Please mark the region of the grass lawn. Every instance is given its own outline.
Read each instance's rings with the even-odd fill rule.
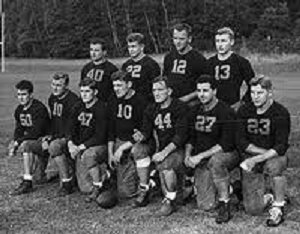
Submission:
[[[298,56],[292,57],[271,58],[267,57],[253,57],[252,61],[256,71],[262,73],[270,74],[274,81],[276,99],[287,106],[292,116],[292,127],[291,146],[288,156],[292,159],[290,165],[294,167],[287,170],[288,182],[288,190],[292,200],[292,204],[289,208],[286,222],[278,228],[269,229],[264,224],[266,216],[260,217],[251,217],[240,211],[234,214],[234,218],[228,224],[222,225],[215,224],[214,219],[215,214],[208,214],[197,210],[196,204],[192,202],[183,207],[170,217],[162,218],[155,215],[160,206],[159,200],[155,199],[147,208],[132,209],[127,203],[123,203],[111,210],[104,210],[94,205],[86,204],[81,194],[76,193],[64,198],[54,197],[59,185],[55,183],[39,186],[34,193],[12,197],[7,193],[19,183],[18,177],[23,173],[22,159],[18,157],[7,159],[6,154],[6,147],[12,135],[14,125],[13,112],[17,104],[13,85],[21,79],[27,78],[33,81],[35,86],[35,96],[45,102],[50,92],[51,75],[57,71],[67,71],[71,77],[71,88],[77,90],[80,69],[86,61],[82,60],[33,60],[13,59],[7,61],[6,72],[0,75],[0,200],[0,233],[24,234],[57,233],[129,233],[185,233],[273,233],[300,233],[300,168],[300,146],[300,115],[300,60]],[[123,59],[114,60],[115,64],[120,64]],[[156,58],[161,61],[162,56]]]

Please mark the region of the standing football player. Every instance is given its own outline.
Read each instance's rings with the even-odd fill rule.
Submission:
[[[287,167],[287,157],[285,154],[289,145],[288,143],[290,131],[290,115],[287,109],[282,105],[273,99],[272,86],[271,80],[267,77],[262,75],[254,77],[250,82],[251,97],[252,102],[242,106],[238,112],[238,116],[239,122],[237,134],[237,143],[242,154],[242,162],[240,165],[243,170],[243,192],[245,211],[251,214],[258,214],[262,212],[266,206],[272,204],[269,208],[270,217],[267,220],[267,226],[277,226],[284,221],[286,200],[286,191],[287,181],[284,172]],[[269,178],[271,183],[271,194],[266,191],[264,184],[264,178]],[[252,183],[255,179],[256,183]]]
[[[45,137],[43,142],[43,146],[44,150],[48,150],[50,157],[54,159],[58,167],[62,184],[60,189],[57,194],[59,196],[64,196],[69,194],[73,192],[73,183],[72,176],[70,172],[70,164],[71,160],[68,152],[67,141],[67,137],[70,131],[69,126],[69,120],[73,113],[74,107],[78,104],[80,100],[77,95],[68,88],[69,84],[69,75],[65,73],[57,73],[53,75],[51,85],[52,89],[52,93],[48,99],[48,104],[50,109],[51,117],[50,132],[49,136]],[[73,174],[74,172],[74,164],[73,167]]]
[[[10,193],[12,195],[18,195],[31,192],[33,189],[33,175],[35,171],[34,167],[40,163],[48,161],[44,158],[49,156],[45,153],[42,147],[42,137],[46,136],[48,132],[49,118],[48,110],[43,103],[33,97],[33,84],[27,80],[23,80],[16,84],[18,102],[20,103],[16,109],[14,114],[16,125],[14,133],[14,138],[9,147],[9,153],[11,156],[15,154],[18,149],[22,153],[24,164],[24,175],[23,180],[19,186]]]
[[[144,41],[144,35],[140,33],[132,33],[127,36],[126,40],[127,42],[128,50],[130,57],[122,66],[122,70],[126,71],[131,74],[133,85],[133,87],[137,93],[140,93],[150,101],[153,101],[152,90],[151,83],[152,85],[152,80],[156,77],[160,75],[161,71],[159,64],[152,58],[144,53],[145,44]]]
[[[217,95],[218,99],[222,100],[232,107],[236,112],[243,102],[250,102],[250,92],[249,83],[251,79],[255,76],[254,72],[250,63],[247,59],[239,55],[232,50],[234,43],[234,32],[229,27],[225,27],[218,30],[215,35],[215,43],[217,54],[208,59],[208,73],[212,75],[217,79],[218,83],[218,90]],[[241,97],[241,90],[243,82],[245,82],[247,86],[247,90],[243,97]]]
[[[197,51],[191,46],[192,38],[192,28],[187,24],[181,23],[183,24],[176,24],[172,29],[174,49],[165,56],[163,64],[163,75],[167,76],[172,87],[174,97],[178,98],[182,101],[188,103],[197,100],[197,95],[195,89],[195,81],[200,75],[205,74],[206,58],[205,60],[204,56]]]
[[[147,140],[151,138],[155,132],[157,139],[157,152],[152,156],[152,160],[155,164],[160,174],[162,189],[165,196],[160,212],[161,216],[167,216],[175,211],[175,200],[177,195],[178,185],[177,181],[178,175],[183,170],[184,150],[184,145],[188,137],[188,130],[189,108],[186,104],[175,98],[171,98],[172,90],[167,78],[168,77],[159,76],[153,80],[153,94],[155,103],[149,105],[145,111],[143,120],[142,131],[136,131],[134,135],[134,139],[139,142],[143,140]]]
[[[74,112],[70,126],[70,134],[68,140],[68,149],[71,156],[74,159],[78,157],[82,160],[80,161],[88,170],[89,175],[92,177],[93,188],[91,193],[87,196],[86,201],[89,202],[95,201],[100,194],[102,192],[107,188],[108,184],[109,174],[107,170],[101,170],[100,168],[101,164],[107,163],[107,113],[105,103],[101,101],[97,98],[97,85],[95,81],[89,78],[85,78],[79,83],[80,90],[81,102]]]
[[[215,207],[215,198],[218,194],[218,214],[216,218],[216,223],[226,223],[231,219],[229,197],[230,176],[229,172],[239,165],[239,156],[235,148],[235,113],[229,106],[216,97],[217,91],[217,82],[211,75],[202,75],[197,80],[197,92],[201,105],[194,106],[192,117],[190,124],[190,140],[186,147],[185,166],[195,168],[195,183],[197,194],[197,203],[200,208],[210,209]],[[212,177],[212,184],[216,189],[217,194],[213,193],[209,194],[211,186],[210,181],[204,181],[205,173],[210,173]],[[206,198],[207,194],[212,197]]]
[[[112,83],[110,79],[112,73],[118,70],[116,66],[106,59],[107,49],[105,41],[99,38],[93,38],[90,42],[90,55],[91,61],[84,66],[81,72],[81,80],[87,77],[93,79],[96,83],[98,93],[97,95],[100,100],[107,102],[108,98],[113,92]]]
[[[139,179],[140,187],[139,195],[134,203],[136,207],[146,206],[148,202],[149,180],[149,169],[151,161],[150,156],[150,152],[146,144],[139,143],[135,143],[133,136],[134,132],[140,129],[142,122],[144,110],[147,105],[147,100],[141,94],[137,93],[132,87],[131,75],[128,72],[120,71],[113,74],[112,77],[114,90],[116,95],[111,97],[108,103],[109,115],[109,138],[108,148],[109,160],[111,167],[116,167],[116,169],[122,171],[122,164],[132,162],[131,170],[128,170],[129,166],[125,164],[126,171],[123,172],[127,175],[120,173],[116,175],[123,178],[117,178],[117,181],[121,181],[118,185],[119,196],[130,197],[136,194],[137,183],[136,176],[136,172]],[[131,160],[130,156],[132,156],[135,162],[135,164]]]

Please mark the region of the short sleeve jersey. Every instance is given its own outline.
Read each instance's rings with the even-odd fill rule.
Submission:
[[[186,141],[188,137],[188,130],[189,110],[188,106],[184,103],[174,98],[171,103],[167,108],[163,108],[158,104],[149,104],[147,108],[144,113],[143,123],[142,128],[142,132],[147,140],[153,135],[153,130],[156,131],[157,136],[158,140],[158,149],[161,150],[165,148],[168,144],[173,143],[178,147],[176,148],[182,148]]]
[[[161,71],[159,64],[152,58],[150,56],[146,55],[139,61],[134,61],[132,58],[128,59],[122,66],[122,70],[127,72],[131,74],[131,77],[133,81],[133,87],[136,92],[142,95],[148,99],[146,100],[153,101],[152,90],[152,82],[154,78],[160,75]]]
[[[235,148],[235,113],[228,105],[221,101],[218,102],[211,110],[205,111],[203,106],[195,106],[192,111],[192,115],[190,123],[190,142],[193,146],[193,153],[197,154],[206,151],[210,149],[217,144],[221,146],[224,152],[232,152]]]
[[[241,151],[245,151],[249,144],[253,144],[258,147],[266,149],[274,149],[280,155],[284,155],[289,147],[288,141],[290,132],[291,123],[290,122],[290,115],[287,109],[276,101],[274,101],[267,111],[261,114],[257,114],[255,106],[251,103],[242,106],[238,112],[238,120],[237,143]]]
[[[51,119],[51,128],[50,133],[53,138],[62,138],[68,136],[70,117],[73,115],[74,107],[80,100],[76,94],[69,90],[62,96],[60,97],[51,94],[48,100],[48,105],[50,109]]]
[[[145,109],[147,105],[147,100],[141,95],[136,92],[133,96],[127,99],[122,98],[118,98],[114,96],[111,97],[108,103],[109,133],[109,141],[113,141],[117,138],[123,141],[130,141],[134,142],[132,137],[134,133],[134,129],[140,129],[142,123],[143,115]]]
[[[48,111],[45,105],[41,102],[39,100],[33,99],[31,104],[27,107],[20,105],[16,108],[14,116],[16,125],[14,133],[14,140],[18,142],[19,144],[25,140],[36,140],[40,137],[47,135],[49,129],[48,127],[50,122],[49,115]]]
[[[249,82],[255,75],[250,63],[247,59],[233,52],[228,59],[224,60],[219,60],[217,55],[214,56],[208,59],[207,67],[208,73],[214,76],[218,82],[217,93],[217,97],[225,102],[229,105],[231,105],[241,100],[241,87],[244,81],[247,85],[247,91],[242,99],[246,102],[250,102],[250,91]]]
[[[86,64],[83,68],[81,72],[81,80],[85,78],[86,77],[88,77],[96,81],[98,92],[98,98],[103,101],[106,102],[111,94],[113,94],[113,88],[111,78],[112,73],[113,73],[119,69],[116,66],[110,62],[106,60],[105,61],[105,62],[95,65],[92,61]]]
[[[179,98],[195,91],[196,89],[196,80],[200,75],[205,74],[206,58],[196,50],[193,49],[185,54],[180,54],[175,50],[173,50],[166,55],[164,59],[163,66],[163,75],[167,76],[173,89],[173,97]]]
[[[98,145],[102,145],[107,144],[107,115],[106,106],[104,102],[97,100],[92,106],[88,107],[81,101],[76,107],[71,122],[69,139],[70,139],[76,144],[84,144],[87,148]]]

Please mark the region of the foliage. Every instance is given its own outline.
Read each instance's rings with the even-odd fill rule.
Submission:
[[[171,43],[169,29],[175,22],[186,22],[193,26],[194,32],[193,45],[201,50],[213,50],[213,36],[216,29],[223,26],[230,26],[235,30],[238,42],[242,40],[250,43],[246,43],[250,50],[266,52],[284,52],[293,50],[295,46],[299,47],[299,31],[300,5],[298,0],[267,0],[263,1],[257,0],[220,0],[145,0],[138,1],[130,0],[11,0],[3,2],[6,16],[5,36],[6,40],[6,56],[34,57],[84,58],[88,56],[88,42],[92,36],[102,37],[107,41],[109,54],[113,56],[124,56],[127,52],[125,39],[127,34],[134,31],[138,31],[146,35],[146,48],[148,53],[161,53],[169,50]]]

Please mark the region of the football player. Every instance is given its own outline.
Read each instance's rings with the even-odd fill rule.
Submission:
[[[272,204],[269,208],[270,217],[267,220],[267,226],[277,226],[284,221],[286,200],[286,191],[287,181],[284,172],[287,167],[287,157],[285,154],[289,145],[288,143],[290,131],[290,115],[287,109],[282,105],[273,99],[272,86],[271,80],[267,76],[260,75],[253,78],[250,82],[251,97],[252,102],[242,106],[238,112],[238,116],[237,143],[242,154],[242,162],[240,165],[243,170],[243,176],[242,176],[244,204],[246,212],[253,214],[258,214],[262,212],[266,206]],[[268,193],[264,184],[264,178],[269,178],[271,185],[271,193]],[[256,179],[256,183],[251,182]]]
[[[225,27],[218,30],[215,35],[215,43],[217,54],[208,59],[208,73],[212,75],[217,79],[218,83],[218,88],[217,97],[225,102],[229,105],[236,110],[240,107],[243,102],[250,102],[250,92],[249,83],[250,79],[254,77],[254,72],[249,61],[245,58],[241,56],[234,52],[232,48],[234,44],[234,33],[229,27]],[[244,96],[241,99],[241,88],[244,81],[247,86],[247,90]]]
[[[33,189],[33,175],[35,171],[35,167],[39,164],[47,161],[48,154],[45,153],[42,147],[42,137],[46,136],[48,132],[49,118],[48,110],[43,103],[33,97],[33,92],[34,88],[32,83],[27,80],[22,80],[16,84],[18,102],[20,103],[16,109],[14,114],[16,125],[14,132],[14,139],[9,147],[9,153],[12,157],[18,149],[22,154],[24,162],[24,175],[22,183],[9,194],[14,195],[18,195],[31,192]]]
[[[217,98],[217,82],[211,75],[202,75],[197,80],[197,94],[201,104],[202,105],[194,106],[192,113],[192,118],[190,124],[190,138],[189,142],[186,146],[185,156],[185,165],[191,168],[195,168],[195,184],[197,193],[197,200],[199,208],[210,209],[215,207],[215,196],[218,195],[218,213],[216,219],[216,223],[224,223],[229,221],[231,217],[230,210],[230,195],[229,197],[230,176],[229,172],[239,165],[239,155],[235,148],[235,136],[234,131],[235,127],[235,113],[229,106]],[[217,194],[210,194],[211,198],[206,199],[205,195],[209,190],[210,185],[208,181],[202,184],[203,180],[204,171],[209,171],[212,177],[212,181],[213,185],[216,189]],[[203,202],[208,204],[202,204]]]
[[[206,58],[191,46],[192,38],[192,28],[187,24],[176,24],[172,30],[173,38],[173,42],[175,49],[172,49],[165,57],[163,63],[163,75],[167,76],[172,87],[174,97],[178,98],[182,101],[188,103],[197,100],[197,95],[195,91],[195,81],[200,75],[205,74]]]
[[[144,50],[145,46],[144,41],[144,35],[140,33],[132,33],[127,36],[126,40],[127,42],[128,50],[130,57],[122,66],[122,70],[126,71],[131,74],[133,84],[133,88],[139,93],[146,97],[149,101],[153,101],[153,98],[151,90],[151,83],[154,78],[161,74],[161,70],[159,64],[155,60],[149,56],[145,54]]]
[[[120,71],[113,74],[112,77],[114,90],[116,95],[111,97],[108,103],[109,115],[109,138],[108,148],[109,160],[111,167],[115,166],[118,170],[122,170],[122,162],[131,161],[128,157],[132,156],[136,164],[131,169],[126,171],[127,175],[121,173],[117,173],[118,176],[123,178],[117,178],[117,181],[122,181],[118,188],[119,196],[130,197],[136,194],[137,183],[136,179],[131,179],[137,175],[135,175],[136,171],[140,182],[140,192],[134,204],[139,207],[147,205],[148,201],[149,179],[149,169],[151,161],[149,149],[147,149],[147,146],[141,143],[136,143],[132,137],[135,131],[140,129],[143,117],[143,113],[147,104],[147,99],[135,91],[132,86],[131,76],[128,72]],[[128,168],[128,164],[124,166]],[[123,189],[122,187],[127,187]]]
[[[90,55],[91,61],[84,66],[81,72],[81,80],[87,77],[91,78],[96,82],[98,93],[98,98],[106,103],[111,94],[113,93],[112,83],[110,79],[112,73],[118,70],[116,66],[112,63],[106,59],[107,49],[105,41],[99,38],[92,38],[90,42]]]
[[[184,149],[183,151],[184,145],[188,137],[188,126],[189,108],[186,104],[175,98],[171,98],[172,90],[167,78],[162,76],[155,78],[152,86],[155,103],[149,105],[145,111],[141,131],[136,131],[133,138],[138,142],[149,139],[152,137],[155,131],[157,142],[157,152],[152,157],[152,159],[160,173],[162,189],[165,196],[160,212],[161,215],[165,216],[169,215],[175,211],[175,201],[177,194],[178,187],[177,180],[178,174],[183,169]]]
[[[100,194],[102,192],[107,188],[109,180],[109,174],[107,170],[101,170],[100,168],[101,164],[107,163],[107,113],[105,103],[97,98],[97,85],[95,81],[87,77],[80,82],[80,91],[81,101],[80,103],[74,112],[71,120],[70,129],[70,134],[68,138],[68,149],[71,156],[74,159],[78,157],[87,169],[89,174],[92,178],[93,184],[92,192],[86,197],[86,201],[89,202],[95,201]]]
[[[51,85],[52,89],[52,93],[48,99],[48,103],[51,115],[51,121],[50,134],[43,139],[43,149],[48,151],[50,155],[54,160],[58,167],[62,184],[62,185],[57,195],[60,196],[64,196],[69,194],[73,192],[73,183],[72,176],[70,173],[69,165],[71,161],[68,151],[67,144],[67,138],[69,131],[69,117],[73,115],[74,106],[76,106],[80,100],[77,95],[68,88],[69,84],[69,75],[65,73],[57,73],[53,75]]]

